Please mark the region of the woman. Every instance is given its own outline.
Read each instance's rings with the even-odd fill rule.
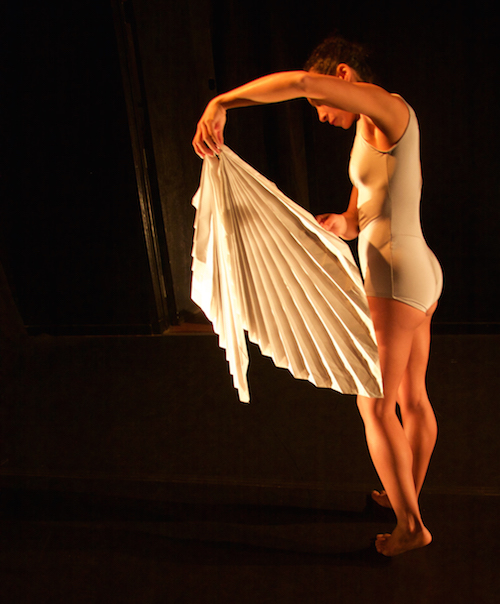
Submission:
[[[411,107],[400,97],[372,84],[363,49],[337,36],[326,40],[315,50],[303,71],[280,72],[263,77],[216,97],[209,103],[198,124],[192,146],[201,158],[221,151],[227,109],[304,98],[317,110],[319,120],[346,129],[356,123],[357,132],[351,156],[350,171],[353,187],[348,208],[343,214],[325,214],[316,218],[324,228],[345,239],[359,238],[359,255],[365,286],[378,344],[384,388],[384,398],[357,397],[357,404],[364,423],[368,446],[374,464],[385,490],[371,493],[373,498],[380,506],[393,507],[398,523],[391,534],[377,535],[376,548],[382,554],[392,556],[429,544],[433,538],[421,519],[418,499],[437,437],[437,423],[427,395],[425,380],[430,344],[430,324],[442,288],[442,274],[438,263],[422,236],[419,215],[421,184],[418,123]],[[396,415],[396,401],[400,406],[402,425]]]

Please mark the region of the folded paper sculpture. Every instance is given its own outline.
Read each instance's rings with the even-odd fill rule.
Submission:
[[[342,393],[382,397],[382,382],[375,336],[361,277],[349,247],[344,241],[321,227],[312,215],[288,198],[271,182],[224,145],[219,156],[204,159],[199,189],[192,200],[196,210],[192,260],[192,298],[212,323],[221,347],[225,349],[230,371],[241,402],[249,402],[247,334],[250,341],[257,344],[263,354],[272,358],[276,366],[288,369],[295,378],[308,380],[318,387],[333,389]]]

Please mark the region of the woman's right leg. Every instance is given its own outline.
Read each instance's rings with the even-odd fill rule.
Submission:
[[[429,356],[431,332],[431,319],[437,303],[429,311],[424,321],[415,331],[409,361],[398,392],[398,402],[400,407],[404,430],[413,454],[413,473],[417,495],[420,493],[435,445],[437,437],[437,425],[434,413],[427,394],[426,383],[426,375]],[[380,493],[373,491],[372,496],[376,502],[385,507],[392,507],[384,490]]]
[[[392,534],[378,535],[376,543],[377,550],[385,555],[392,556],[427,544],[433,539],[423,523],[420,513],[413,475],[413,454],[409,442],[396,414],[396,402],[398,390],[410,358],[415,332],[425,320],[425,314],[414,308],[395,300],[368,297],[370,308],[378,343],[381,368],[384,385],[384,398],[376,399],[361,396],[357,397],[358,408],[364,423],[368,447],[376,470],[392,502],[397,519],[397,525]]]
[[[417,495],[420,493],[437,439],[437,424],[434,412],[428,397],[426,385],[426,375],[429,357],[431,333],[430,326],[435,305],[428,314],[425,321],[417,330],[415,334],[409,362],[398,393],[398,398],[404,430],[413,452],[413,473]]]

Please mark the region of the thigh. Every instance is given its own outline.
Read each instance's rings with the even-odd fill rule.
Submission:
[[[426,376],[429,358],[431,337],[431,324],[432,316],[437,306],[437,302],[428,311],[423,322],[415,331],[413,338],[408,362],[402,380],[398,398],[398,402],[403,405],[411,401],[416,401],[426,397]]]
[[[395,402],[398,390],[409,361],[415,334],[420,327],[425,323],[427,318],[426,313],[402,302],[386,298],[378,298],[369,296],[368,300],[376,335],[379,352],[381,368],[384,386],[384,398]]]

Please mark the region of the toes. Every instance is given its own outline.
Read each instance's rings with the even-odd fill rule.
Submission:
[[[386,543],[385,539],[377,539],[377,540],[375,543],[375,547],[378,553],[386,555],[385,554],[386,547]]]
[[[374,490],[371,493],[371,499],[376,503],[382,507],[390,509],[392,508],[390,501],[387,494],[385,490],[380,491]]]
[[[391,534],[378,534],[375,543],[375,547],[378,553],[386,556],[390,556],[390,543],[389,539],[391,536]]]
[[[386,500],[388,500],[388,498],[387,494],[384,490],[380,491],[374,490],[371,493],[371,497],[376,501],[380,503],[382,503]]]

